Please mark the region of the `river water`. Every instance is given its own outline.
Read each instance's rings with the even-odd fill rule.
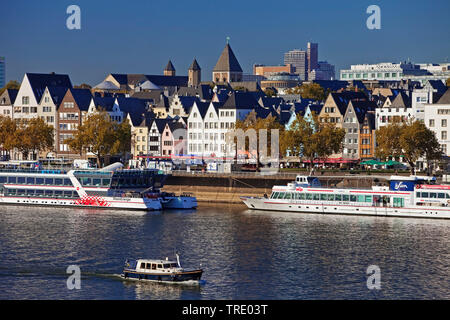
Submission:
[[[197,211],[170,211],[162,213],[137,214],[128,212],[97,210],[40,208],[0,206],[0,299],[264,299],[450,299],[450,221],[440,220],[266,212],[251,211],[242,206],[230,205],[205,205],[201,204]],[[204,271],[201,283],[193,285],[150,283],[123,280],[119,277],[125,258],[173,258],[174,249],[181,253],[181,264],[185,267],[202,267]],[[81,273],[81,289],[68,290],[67,284],[69,264],[79,266]],[[379,266],[380,289],[369,290],[367,268],[371,265]]]

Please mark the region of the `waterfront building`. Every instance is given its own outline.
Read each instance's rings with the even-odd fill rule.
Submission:
[[[90,89],[79,89],[71,88],[66,91],[57,110],[56,121],[56,128],[55,151],[58,157],[77,159],[81,156],[78,151],[71,150],[65,141],[67,138],[72,138],[82,123],[82,121],[88,111],[92,99],[92,95]]]
[[[372,159],[376,157],[375,152],[376,143],[375,134],[376,130],[375,123],[375,114],[372,112],[366,112],[364,118],[363,122],[360,129],[359,144],[359,157],[361,160],[366,159]]]
[[[433,104],[426,104],[424,107],[424,122],[427,127],[435,133],[438,141],[441,146],[441,149],[444,155],[450,156],[450,93],[450,89],[448,89],[437,102]]]
[[[361,143],[360,138],[360,134],[363,126],[366,113],[375,113],[376,104],[374,102],[366,100],[349,100],[347,108],[344,117],[342,125],[346,132],[344,140],[343,149],[343,158],[355,160],[360,159],[360,147]],[[364,144],[367,144],[366,141],[364,141]]]
[[[0,115],[3,116],[13,118],[13,104],[16,98],[18,91],[18,89],[5,89],[3,93],[0,96]]]
[[[412,93],[412,99],[411,99],[414,118],[423,121],[424,119],[424,106],[427,104],[431,104],[436,103],[445,92],[447,88],[442,81],[438,80],[429,80],[422,88],[418,89],[414,89]]]
[[[165,124],[165,127],[162,133],[161,142],[162,140],[162,157],[166,156],[170,157],[175,156],[184,156],[187,152],[187,132],[186,125],[183,120],[175,121],[170,121]]]
[[[213,70],[212,75],[212,80],[216,83],[221,83],[238,82],[242,81],[243,71],[236,57],[229,44],[227,43],[220,56]]]
[[[52,73],[48,74],[26,73],[23,79],[14,103],[14,119],[29,119],[38,117],[38,111],[43,95],[46,91],[46,87],[72,88],[72,84],[68,75],[58,74]]]
[[[5,57],[0,57],[0,88],[1,88],[5,87],[6,83],[6,61]]]
[[[336,127],[341,128],[348,104],[351,101],[367,101],[368,99],[366,95],[363,92],[347,91],[336,93],[330,93],[326,99],[323,107],[319,115],[319,122],[328,122],[335,123]]]
[[[170,117],[180,116],[181,117],[188,117],[189,114],[194,102],[199,99],[195,96],[181,96],[177,94],[175,94],[172,99],[170,103],[169,108],[167,115]]]
[[[391,123],[400,121],[404,122],[414,118],[414,111],[411,106],[411,97],[404,91],[399,91],[395,97],[393,96],[387,97],[385,102],[381,108],[376,108],[376,128],[378,129],[383,126],[387,125]]]

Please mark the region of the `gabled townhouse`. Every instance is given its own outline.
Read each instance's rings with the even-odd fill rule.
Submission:
[[[18,89],[6,89],[0,96],[0,116],[9,117],[9,118],[13,118],[13,105],[17,95],[18,91]]]
[[[162,136],[165,126],[169,121],[174,121],[170,118],[160,119],[156,118],[151,120],[150,121],[148,132],[148,147],[147,156],[153,156],[157,157],[162,156]]]
[[[360,130],[359,145],[359,156],[361,160],[366,159],[373,159],[376,157],[375,152],[376,144],[375,133],[376,129],[375,124],[375,114],[372,112],[366,112],[364,118],[363,123]]]
[[[356,160],[360,158],[359,149],[360,151],[360,134],[366,113],[375,113],[376,104],[371,101],[349,101],[342,126],[346,132],[344,140],[343,149],[343,158],[347,159]]]
[[[187,152],[187,130],[184,121],[178,121],[174,119],[174,120],[166,123],[162,135],[162,156],[171,156],[169,157],[178,156],[184,156]]]
[[[204,150],[204,119],[209,107],[209,103],[199,101],[195,101],[193,105],[190,113],[187,120],[187,139],[188,153],[192,155],[203,156]]]
[[[45,89],[38,106],[37,112],[37,116],[43,120],[48,124],[56,128],[56,121],[57,111],[66,93],[69,88],[61,87],[55,87],[47,86]]]
[[[447,88],[442,81],[438,80],[428,80],[421,90],[417,88],[413,90],[412,95],[411,103],[414,116],[415,119],[423,121],[424,119],[424,106],[427,104],[432,104],[436,103],[445,92]]]
[[[90,89],[76,89],[72,88],[67,90],[58,108],[56,118],[56,145],[55,150],[58,156],[58,157],[71,158],[79,158],[80,154],[76,151],[70,149],[65,140],[73,137],[81,124],[83,119],[87,113],[92,99],[92,95]]]
[[[404,122],[414,118],[414,113],[411,106],[411,98],[405,91],[400,91],[395,98],[391,99],[391,97],[388,98],[385,103],[381,108],[376,108],[376,125],[377,129],[388,124],[399,121]]]
[[[368,100],[367,96],[362,92],[346,91],[338,93],[330,93],[325,101],[324,105],[319,115],[319,122],[327,122],[334,123],[337,128],[342,128],[342,124],[343,120],[349,101],[364,101]]]
[[[186,117],[188,116],[193,104],[197,99],[198,101],[198,97],[194,96],[180,96],[176,93],[170,103],[169,109],[167,114],[169,117],[173,117],[177,116]]]
[[[47,87],[53,87],[72,88],[72,85],[68,75],[58,74],[52,73],[48,74],[26,73],[23,79],[14,103],[14,119],[29,119],[38,117],[38,113],[39,105]]]
[[[124,116],[123,112],[121,111],[119,106],[116,102],[116,97],[108,96],[104,97],[95,96],[91,99],[87,114],[91,114],[99,112],[103,110],[107,112],[112,120],[119,123],[123,120]]]

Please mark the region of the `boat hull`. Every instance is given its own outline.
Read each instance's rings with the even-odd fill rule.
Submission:
[[[171,196],[169,197],[164,197],[161,202],[164,209],[193,209],[197,208],[198,204],[197,205],[197,200],[195,197],[183,196]]]
[[[278,201],[273,199],[253,197],[240,197],[249,209],[255,210],[276,211],[307,213],[334,214],[360,215],[379,216],[407,217],[424,218],[433,218],[450,219],[450,207],[415,206],[398,208],[399,207],[387,207],[361,206],[341,204],[326,204],[318,202],[291,201],[293,202]]]
[[[122,276],[124,279],[145,280],[149,281],[166,282],[177,282],[192,281],[196,281],[200,280],[203,272],[201,269],[197,270],[188,271],[171,273],[154,273],[138,272],[124,268]]]

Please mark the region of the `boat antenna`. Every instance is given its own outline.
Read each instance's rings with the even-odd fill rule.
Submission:
[[[176,253],[177,263],[179,268],[181,268],[180,260],[179,255],[180,254]]]

